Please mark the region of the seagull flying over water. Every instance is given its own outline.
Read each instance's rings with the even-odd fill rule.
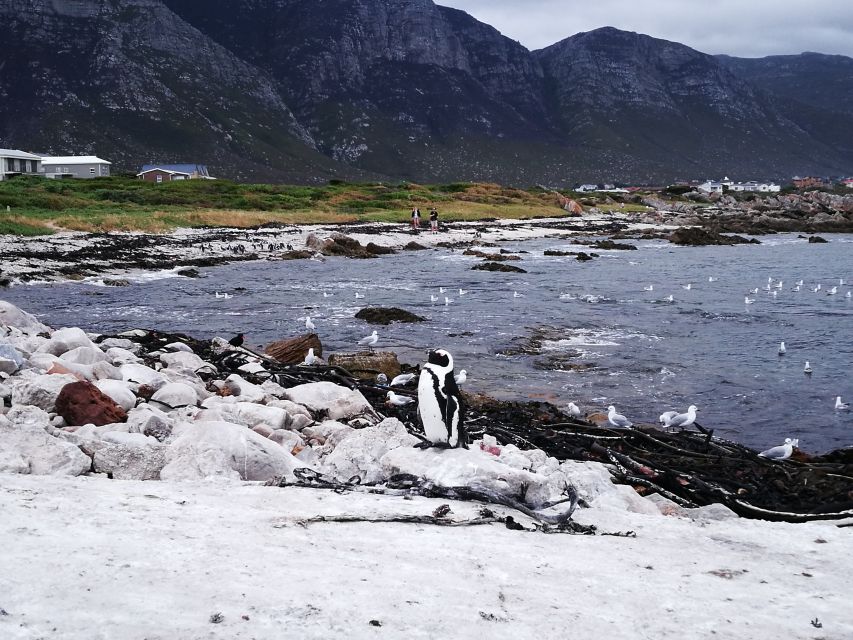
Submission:
[[[752,295],[758,294],[759,290],[757,287],[750,290],[749,293],[754,294]]]
[[[446,296],[444,298],[444,302],[445,306],[446,306],[450,305],[453,301],[453,300]]]
[[[440,287],[439,289],[440,293],[445,293],[446,291],[447,290],[443,287]]]
[[[843,403],[841,400],[841,396],[837,396],[836,398],[835,407],[836,410],[848,410],[850,405],[848,404],[850,403]]]
[[[836,295],[837,293],[837,286],[833,286],[830,290],[827,291],[827,295]]]
[[[612,425],[616,427],[623,428],[631,427],[632,423],[623,415],[617,413],[615,406],[612,405],[608,407],[608,422]]]
[[[853,297],[853,295],[850,290],[848,290],[845,295],[846,298],[850,298]]]
[[[719,279],[717,278],[709,275],[708,282],[715,282]]]
[[[785,438],[785,445],[773,447],[758,454],[758,455],[769,459],[782,460],[789,458],[793,454],[793,449],[798,446],[798,439]]]

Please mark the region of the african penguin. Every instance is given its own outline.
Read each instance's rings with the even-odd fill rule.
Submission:
[[[464,411],[460,394],[453,372],[453,360],[450,354],[442,348],[428,352],[428,362],[422,366],[418,386],[418,412],[428,442],[415,445],[422,448],[433,446],[444,448],[468,447],[467,434],[464,428]]]

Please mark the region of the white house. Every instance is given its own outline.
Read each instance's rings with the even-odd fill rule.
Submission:
[[[42,167],[41,171],[47,178],[81,178],[86,179],[105,176],[109,176],[111,163],[96,156],[66,156],[58,157],[42,156]]]
[[[708,194],[717,193],[721,194],[723,191],[723,184],[720,182],[708,180],[701,184],[697,188],[701,191]]]
[[[41,157],[37,155],[18,150],[4,149],[0,149],[0,180],[4,180],[14,176],[25,175],[39,175],[41,163]]]
[[[598,184],[583,184],[573,191],[580,192],[589,192],[598,190]]]
[[[779,192],[781,188],[779,184],[753,181],[749,181],[747,182],[733,182],[728,185],[729,190],[737,192]]]

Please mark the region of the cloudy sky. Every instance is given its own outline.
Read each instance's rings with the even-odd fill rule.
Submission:
[[[543,48],[573,34],[605,26],[612,26],[686,44],[705,53],[751,57],[812,51],[853,56],[853,2],[849,0],[455,0],[436,0],[437,4],[462,9],[531,49]]]

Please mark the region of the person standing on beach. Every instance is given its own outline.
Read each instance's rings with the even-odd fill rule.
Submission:
[[[438,232],[438,213],[434,205],[431,209],[429,218],[430,220],[430,226],[431,232],[436,233]]]
[[[419,231],[420,225],[420,213],[419,208],[413,208],[412,213],[412,227],[415,232]]]

